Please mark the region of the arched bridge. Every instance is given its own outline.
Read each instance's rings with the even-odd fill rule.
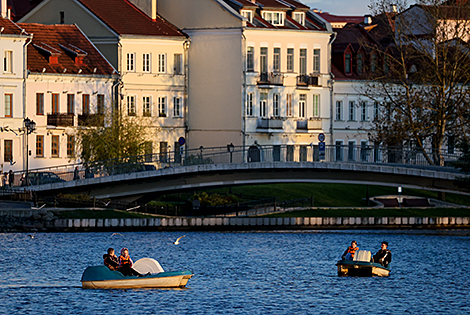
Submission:
[[[394,186],[470,194],[467,189],[459,187],[458,183],[461,178],[466,176],[451,166],[430,166],[423,152],[419,153],[405,150],[376,147],[363,147],[339,146],[325,147],[325,151],[315,146],[298,147],[280,146],[254,146],[244,148],[231,147],[189,150],[183,155],[179,151],[165,154],[130,157],[118,160],[97,162],[86,165],[78,164],[38,170],[32,170],[27,174],[31,185],[15,189],[31,189],[38,195],[44,195],[61,193],[76,194],[86,194],[99,198],[124,199],[132,201],[143,198],[150,199],[156,195],[181,191],[215,187],[254,184],[306,182],[331,183],[349,183]],[[447,165],[458,160],[458,155],[441,157]],[[54,175],[56,182],[40,182],[43,175]]]

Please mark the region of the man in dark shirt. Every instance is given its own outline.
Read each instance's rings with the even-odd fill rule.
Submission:
[[[109,248],[107,252],[109,253],[104,255],[103,254],[104,264],[104,265],[108,267],[111,270],[118,270],[119,266],[119,263],[117,258],[115,255],[114,250],[113,248]]]
[[[387,267],[390,262],[391,262],[392,256],[391,251],[387,249],[388,245],[388,242],[385,241],[381,243],[381,248],[373,257],[373,262],[378,263],[379,263],[385,267]]]

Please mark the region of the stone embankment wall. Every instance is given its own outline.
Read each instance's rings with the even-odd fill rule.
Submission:
[[[428,229],[446,229],[450,228],[465,229],[470,228],[470,217],[464,217],[320,217],[298,218],[229,218],[176,218],[112,219],[57,219],[50,222],[46,228],[61,231],[97,231],[118,230],[122,231],[131,230],[227,230],[242,230],[307,229]]]

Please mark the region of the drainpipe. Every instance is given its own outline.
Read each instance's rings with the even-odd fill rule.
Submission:
[[[332,44],[336,38],[337,34],[337,33],[333,32],[332,35],[328,44],[328,70],[330,74],[330,81],[329,79],[328,84],[330,91],[330,131],[329,129],[330,135],[330,145],[334,145],[334,128],[333,124],[334,120],[334,92],[333,87],[334,89],[334,75],[332,72],[331,62],[332,62],[331,54],[332,50]]]
[[[27,116],[27,110],[26,105],[27,107],[26,96],[26,80],[28,76],[29,72],[28,68],[27,67],[27,47],[32,41],[33,36],[31,33],[26,40],[23,46],[23,83],[22,81],[23,88],[22,86],[23,94],[23,105],[22,103],[23,109],[23,121]],[[26,152],[26,154],[23,154],[23,170],[26,169],[26,166],[29,152]],[[25,137],[23,137],[23,148],[25,148],[25,142],[27,139],[25,141]],[[26,133],[26,137],[28,137],[27,131],[25,131]],[[24,129],[24,123],[22,123],[23,127]]]
[[[185,81],[183,111],[184,130],[185,134],[185,140],[186,149],[189,148],[189,138],[188,140],[189,134],[188,115],[189,111],[188,111],[190,104],[188,95],[189,91],[189,56],[190,40],[189,38],[183,43],[184,53],[184,71]],[[184,151],[187,152],[187,150]]]
[[[243,72],[242,93],[242,112],[243,110],[242,117],[242,151],[243,149],[242,156],[242,161],[245,162],[245,157],[246,135],[246,38],[244,35],[244,29],[242,28],[242,52],[243,60],[242,58],[243,68]]]

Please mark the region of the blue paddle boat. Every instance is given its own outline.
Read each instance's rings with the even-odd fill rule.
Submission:
[[[148,258],[144,258],[139,260],[135,263],[133,268],[142,274],[149,274],[143,277],[131,276],[124,276],[120,271],[113,271],[105,266],[95,266],[87,267],[82,276],[81,280],[83,288],[104,289],[122,289],[145,288],[181,288],[185,287],[188,281],[193,275],[191,271],[183,271],[165,272],[156,260]]]
[[[353,260],[341,260],[336,263],[338,270],[338,276],[378,276],[382,277],[389,276],[390,272],[391,272],[390,265],[384,266],[378,263],[371,262],[371,252],[364,250],[360,250],[355,253]]]

